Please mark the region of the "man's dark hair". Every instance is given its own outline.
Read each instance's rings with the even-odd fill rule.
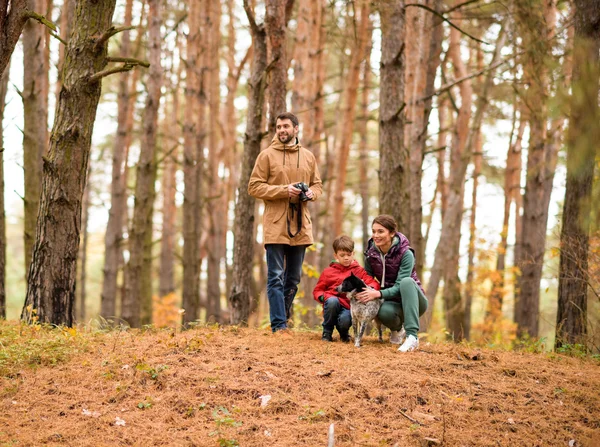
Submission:
[[[299,126],[299,121],[298,119],[293,113],[289,112],[283,112],[277,116],[276,121],[278,120],[282,120],[289,119],[295,127]]]

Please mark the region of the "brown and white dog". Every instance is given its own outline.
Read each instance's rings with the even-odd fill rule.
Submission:
[[[372,287],[367,286],[360,278],[352,274],[344,280],[341,285],[336,288],[337,292],[344,292],[350,301],[352,322],[355,342],[355,347],[360,347],[360,343],[366,329],[368,323],[372,320],[374,320],[378,330],[379,337],[379,341],[383,343],[382,330],[382,325],[376,317],[383,302],[383,299],[377,299],[364,303],[357,301],[356,294]]]

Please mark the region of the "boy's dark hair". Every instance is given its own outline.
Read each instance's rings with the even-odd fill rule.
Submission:
[[[333,247],[334,253],[338,253],[340,251],[344,251],[350,253],[354,252],[354,242],[349,236],[343,235],[335,239],[333,243]]]
[[[373,220],[373,224],[377,223],[378,224],[382,226],[392,233],[396,233],[397,229],[397,224],[393,216],[385,214],[383,214],[378,216]]]
[[[293,113],[289,112],[283,112],[276,117],[276,123],[278,119],[279,120],[282,120],[289,119],[295,127],[299,126],[299,121],[298,119]]]

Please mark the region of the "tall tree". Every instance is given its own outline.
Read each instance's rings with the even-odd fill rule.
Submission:
[[[141,324],[149,323],[151,319],[151,272],[152,222],[155,195],[156,163],[156,150],[157,144],[156,131],[158,123],[158,112],[160,103],[162,79],[161,54],[161,16],[159,0],[149,0],[148,24],[150,49],[149,54],[150,66],[147,84],[147,94],[142,122],[143,126],[140,148],[140,155],[137,168],[134,211],[129,235],[130,258],[126,268],[126,294],[123,298],[122,311],[122,317],[133,327],[137,327]]]
[[[372,42],[366,47],[365,56],[362,67],[362,80],[361,105],[360,103],[361,110],[357,130],[360,136],[359,155],[359,191],[361,199],[361,222],[362,244],[363,250],[366,250],[367,244],[371,233],[370,229],[369,214],[370,191],[369,190],[369,149],[368,132],[369,110],[368,111],[371,76],[371,68],[370,59],[372,48]]]
[[[127,71],[119,75],[117,99],[117,130],[113,144],[112,162],[111,203],[105,235],[105,250],[100,315],[105,318],[116,316],[117,286],[119,268],[122,263],[123,237],[124,224],[126,224],[127,198],[126,190],[127,184],[127,142],[132,131],[129,118],[133,111],[133,103],[129,83],[131,77]],[[121,37],[121,57],[127,57],[131,52],[131,45],[130,32],[126,28]],[[124,24],[125,28],[131,26],[132,20],[133,0],[127,0],[125,7]]]
[[[432,109],[432,98],[437,70],[439,66],[443,35],[443,28],[441,19],[422,8],[407,8],[407,36],[416,36],[406,40],[407,65],[405,91],[405,100],[407,104],[407,131],[405,135],[405,143],[409,152],[410,177],[409,181],[410,201],[410,217],[405,231],[416,254],[415,264],[418,276],[422,274],[425,255],[425,245],[421,228],[423,219],[422,192],[421,186],[422,178],[422,169],[427,143],[429,117]],[[441,12],[442,0],[420,0],[419,3]]]
[[[576,0],[574,19],[575,32],[573,60],[572,92],[570,107],[569,127],[567,137],[567,179],[562,219],[558,303],[555,346],[559,347],[565,344],[584,343],[587,330],[587,293],[589,277],[588,262],[590,224],[592,204],[592,190],[595,162],[600,153],[598,149],[600,113],[598,102],[600,71],[600,6],[598,2],[587,0]]]
[[[180,130],[178,120],[179,112],[179,86],[181,74],[181,65],[179,65],[176,73],[169,73],[177,77],[172,86],[171,97],[171,109],[163,121],[163,136],[165,153],[162,186],[163,197],[162,206],[162,231],[160,257],[159,284],[159,298],[175,292],[175,253],[177,229],[176,224],[177,209],[176,200],[177,187],[176,178],[179,154]],[[171,63],[173,64],[174,58],[171,54]]]
[[[47,93],[48,75],[47,66],[45,62],[45,27],[33,21],[28,21],[23,28],[23,89],[21,93],[24,111],[23,148],[24,188],[24,250],[25,272],[27,272],[31,261],[32,248],[34,243],[41,188],[42,164],[42,156],[46,153],[47,140],[48,102]],[[45,13],[47,8],[47,0],[28,0],[28,10]]]
[[[82,207],[82,228],[81,243],[79,253],[79,283],[76,289],[77,293],[77,300],[75,306],[75,317],[80,322],[85,320],[86,312],[86,294],[87,262],[89,231],[88,232],[89,212],[91,205],[90,201],[91,197],[91,162],[88,166],[88,170],[87,177],[88,181],[85,186]]]
[[[6,70],[0,77],[0,319],[6,319],[6,313],[6,244],[7,246],[4,194],[5,189],[4,178],[4,151],[3,124],[5,105],[5,101],[8,88],[9,72],[8,66]]]
[[[2,23],[0,30],[0,76],[3,74],[9,65],[11,56],[16,46],[22,31],[28,20],[32,15],[28,5],[28,0],[18,0],[10,2],[4,1],[0,2],[0,23]]]
[[[547,59],[552,47],[551,35],[553,31],[548,24],[548,15],[555,11],[555,3],[539,0],[529,0],[515,3],[517,22],[523,38],[523,71],[527,89],[524,94],[524,102],[529,120],[530,131],[527,164],[527,177],[525,189],[522,221],[523,229],[520,257],[517,261],[521,271],[518,281],[518,292],[515,302],[515,319],[518,335],[528,334],[534,337],[538,335],[539,317],[540,284],[545,248],[549,201],[556,163],[556,153],[553,146],[548,144],[547,128],[548,124],[548,67],[549,63]]]
[[[379,3],[382,36],[381,37],[380,92],[379,131],[380,160],[379,181],[380,181],[379,198],[380,212],[394,216],[400,228],[405,228],[408,223],[409,198],[408,193],[408,175],[409,171],[408,154],[404,141],[404,109],[405,59],[404,50],[405,28],[405,12],[403,0],[392,0]]]
[[[288,15],[286,12],[290,10],[295,0],[266,0],[266,11],[265,22],[270,52],[269,67],[270,65],[268,94],[269,98],[269,112],[268,131],[271,136],[275,135],[276,116],[286,110],[287,78],[288,59],[287,61],[287,23]]]
[[[255,234],[254,230],[255,218],[255,200],[247,193],[247,187],[254,164],[259,153],[263,136],[262,127],[264,109],[267,69],[267,46],[266,33],[264,24],[257,24],[247,0],[244,0],[244,8],[248,17],[252,34],[253,56],[250,78],[248,82],[249,90],[248,116],[244,141],[244,150],[242,164],[242,169],[235,212],[234,229],[234,249],[232,283],[231,292],[229,296],[230,316],[231,324],[247,325],[251,307],[251,284]]]
[[[202,39],[200,23],[201,0],[191,0],[188,17],[190,31],[187,37],[186,58],[185,113],[183,130],[184,144],[183,151],[184,191],[183,216],[183,275],[182,306],[185,312],[182,317],[182,322],[187,325],[199,318],[200,302],[200,255],[201,207],[199,194],[202,174],[201,139],[202,124],[201,120],[200,107],[201,84],[199,72],[201,43]]]
[[[350,65],[342,97],[343,104],[341,112],[341,121],[338,126],[338,135],[336,139],[336,155],[335,159],[337,164],[334,193],[328,199],[332,206],[333,234],[338,235],[342,233],[342,224],[344,220],[344,198],[343,194],[346,186],[347,167],[354,130],[361,63],[364,59],[366,47],[371,39],[370,33],[372,29],[369,18],[370,10],[370,2],[366,0],[359,1],[360,9],[360,16],[357,20],[356,13],[354,17],[356,23],[356,34],[351,50]]]
[[[211,191],[206,199],[212,212],[206,214],[208,230],[207,247],[207,268],[206,295],[207,299],[206,314],[207,320],[221,321],[221,261],[225,256],[225,235],[227,228],[227,199],[225,185],[219,173],[219,166],[222,161],[223,149],[219,131],[220,95],[220,63],[219,59],[221,36],[220,28],[221,18],[221,2],[208,1],[207,6],[207,29],[208,41],[207,64],[207,82],[208,104],[209,109],[207,130],[208,136],[208,154],[207,189]],[[236,129],[229,129],[234,133]]]
[[[132,62],[110,69],[105,69],[107,62],[107,41],[115,32],[111,25],[116,0],[82,1],[78,5],[63,67],[63,82],[51,137],[50,149],[44,160],[42,191],[36,237],[28,279],[29,286],[22,314],[23,319],[30,321],[34,310],[41,322],[45,322],[70,326],[74,324],[74,312],[76,265],[81,225],[81,208],[91,144],[92,129],[100,96],[102,78],[114,73],[130,69],[136,64]]]
[[[60,36],[63,41],[68,41],[71,32],[75,10],[76,2],[75,0],[64,0],[61,8],[60,19]],[[62,79],[61,77],[66,49],[66,45],[59,45],[59,53],[57,65],[58,76],[55,85],[55,97],[58,99],[62,85]]]

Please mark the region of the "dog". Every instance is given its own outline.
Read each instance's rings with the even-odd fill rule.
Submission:
[[[368,323],[372,320],[374,320],[378,330],[379,337],[379,341],[383,343],[382,330],[382,325],[376,317],[383,302],[382,298],[376,299],[363,304],[356,299],[356,294],[367,289],[373,289],[368,286],[358,277],[351,273],[336,289],[339,293],[344,292],[350,301],[352,322],[355,342],[355,347],[360,347],[360,343],[366,329]]]

